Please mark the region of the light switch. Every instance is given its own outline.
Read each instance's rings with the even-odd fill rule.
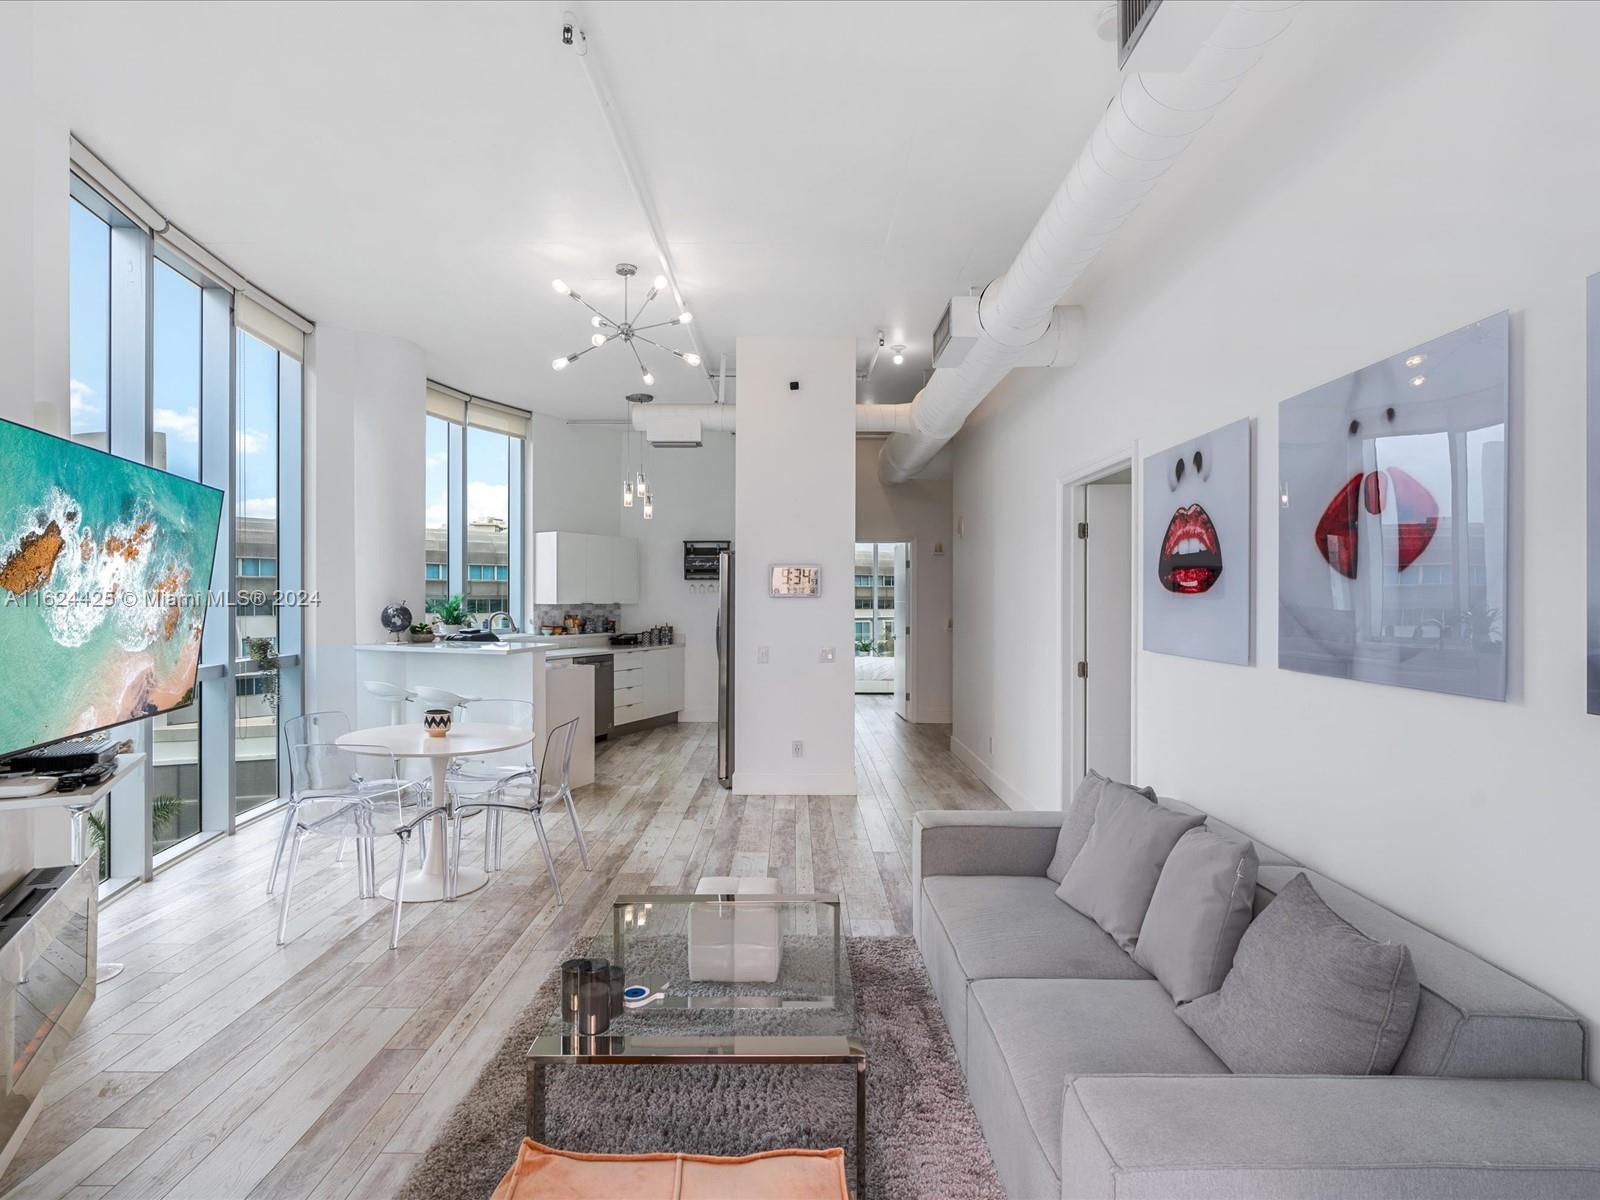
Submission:
[[[757,664],[768,664],[770,660],[770,655],[769,646],[758,646],[757,653]]]
[[[835,661],[835,647],[823,647],[820,653],[819,661],[825,663],[831,663]]]

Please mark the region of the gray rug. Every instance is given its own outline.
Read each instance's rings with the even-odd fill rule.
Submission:
[[[664,1151],[733,1155],[787,1147],[845,1146],[851,1155],[847,1175],[854,1184],[854,1081],[849,1067],[692,1066],[668,1068],[556,1068],[548,1073],[546,1142],[563,1149],[617,1153]],[[1006,1200],[969,1102],[952,1043],[911,938],[847,938],[858,1016],[858,1033],[868,1050],[868,1195],[875,1200],[925,1200],[936,1197]],[[411,1175],[397,1200],[486,1200],[513,1160],[525,1127],[525,1051],[552,1013],[558,988],[554,977],[543,985]]]

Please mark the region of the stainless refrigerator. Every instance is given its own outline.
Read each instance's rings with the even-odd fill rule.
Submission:
[[[716,643],[718,662],[718,712],[717,739],[719,780],[724,787],[732,788],[734,769],[734,616],[734,555],[730,550],[719,554],[719,607],[716,631]]]

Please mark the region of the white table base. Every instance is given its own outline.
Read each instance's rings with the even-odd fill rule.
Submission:
[[[442,813],[429,818],[427,851],[422,866],[405,870],[403,903],[440,902],[445,899],[445,879],[448,856],[447,827]],[[457,895],[462,896],[483,888],[489,881],[489,875],[481,869],[468,866],[462,863],[458,873]],[[432,794],[435,803],[447,796],[446,781],[447,758],[435,757],[430,760],[432,776]],[[394,880],[391,875],[379,888],[380,895],[389,900],[394,899]]]

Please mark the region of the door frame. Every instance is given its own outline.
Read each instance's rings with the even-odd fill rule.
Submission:
[[[1056,627],[1059,651],[1056,724],[1059,733],[1057,771],[1060,808],[1065,809],[1084,770],[1085,748],[1081,715],[1086,704],[1086,682],[1076,677],[1076,663],[1084,658],[1083,552],[1076,535],[1076,526],[1086,518],[1088,485],[1125,470],[1130,472],[1130,511],[1132,540],[1130,596],[1133,607],[1129,658],[1130,702],[1129,762],[1133,776],[1138,777],[1138,736],[1139,648],[1142,636],[1142,598],[1138,548],[1142,516],[1142,480],[1137,438],[1125,448],[1088,459],[1056,477]]]
[[[908,723],[917,723],[917,711],[912,686],[915,674],[913,641],[910,636],[897,627],[895,637],[896,648],[904,644],[904,653],[898,657],[903,669],[895,675],[899,690],[896,695],[896,714]],[[915,540],[907,537],[899,542],[904,554],[904,571],[901,563],[896,563],[895,583],[896,605],[893,611],[897,614],[903,610],[907,627],[914,625],[915,585],[911,565],[915,558]],[[899,711],[901,695],[911,697],[904,702],[904,713]]]

